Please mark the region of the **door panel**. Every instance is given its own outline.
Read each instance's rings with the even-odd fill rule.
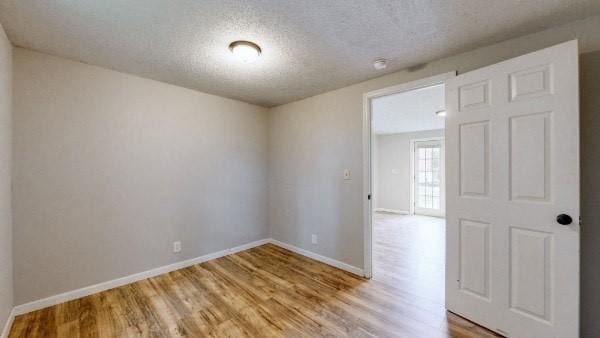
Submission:
[[[475,83],[472,83],[464,85],[459,88],[459,93],[460,111],[465,111],[478,108],[487,107],[490,105],[490,88],[489,81],[486,80]]]
[[[551,152],[551,112],[544,112],[512,117],[509,120],[510,165],[510,176],[511,199],[513,200],[550,202],[550,163],[549,159]],[[535,176],[529,173],[537,173]]]
[[[552,83],[551,74],[551,69],[549,65],[543,65],[515,72],[509,75],[510,83],[510,96],[512,101],[546,95],[552,93],[551,87]]]
[[[510,227],[510,274],[511,278],[510,285],[511,310],[549,322],[552,311],[551,291],[552,259],[552,234],[520,228]]]
[[[446,154],[447,190],[446,202],[447,236],[446,303],[448,309],[502,334],[513,337],[578,337],[579,305],[579,130],[578,63],[577,41],[571,41],[457,76],[447,82]],[[558,214],[568,214],[574,220],[572,224],[561,225],[556,220]]]
[[[490,257],[489,224],[487,223],[468,220],[460,220],[460,260],[459,264],[460,268],[460,289],[464,292],[470,293],[488,300],[490,296],[489,292],[490,278],[490,266],[489,261]]]
[[[460,190],[461,196],[484,197],[488,197],[489,165],[489,134],[488,121],[483,122],[469,123],[459,125],[460,135],[460,147],[459,151],[460,155]]]

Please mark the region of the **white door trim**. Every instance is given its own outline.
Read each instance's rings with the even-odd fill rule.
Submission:
[[[375,98],[422,88],[444,83],[449,79],[456,76],[456,70],[438,75],[393,86],[369,92],[363,94],[363,213],[364,235],[364,276],[371,279],[372,273],[372,200],[367,197],[372,194],[371,150],[371,115],[371,101]]]
[[[446,149],[443,145],[445,141],[445,136],[443,137],[439,137],[419,138],[410,140],[410,172],[412,176],[410,183],[410,206],[409,213],[414,216],[415,212],[415,166],[414,159],[415,155],[414,151],[416,142],[441,141],[442,145],[442,149]],[[444,161],[442,161],[441,180],[441,185],[445,187],[445,168]],[[445,208],[443,208],[443,212],[439,215],[433,215],[439,217],[445,217]],[[444,188],[440,193],[441,196],[446,193]],[[442,201],[439,202],[442,203]]]

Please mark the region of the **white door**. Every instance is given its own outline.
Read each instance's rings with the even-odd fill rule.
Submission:
[[[457,76],[446,83],[447,111],[446,133],[447,179],[447,248],[446,305],[449,310],[510,337],[578,337],[579,311],[579,105],[577,40],[565,43]]]
[[[443,139],[435,140],[416,140],[413,142],[413,164],[414,210],[415,214],[434,216],[444,216],[444,153]]]

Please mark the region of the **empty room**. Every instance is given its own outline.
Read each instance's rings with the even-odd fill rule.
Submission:
[[[324,1],[226,0],[102,0],[0,0],[0,338],[31,337],[488,337],[556,338],[600,337],[600,176],[600,1],[592,0],[343,0]]]
[[[410,88],[401,85],[389,88],[389,94],[376,97],[372,100],[371,121],[372,214],[373,271],[371,278],[375,281],[385,281],[420,299],[438,307],[441,312],[444,308],[445,276],[445,186],[444,135],[446,107],[444,85],[441,78],[424,87]]]

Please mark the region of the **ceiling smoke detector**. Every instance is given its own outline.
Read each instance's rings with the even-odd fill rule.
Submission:
[[[374,61],[373,65],[376,70],[381,70],[386,68],[387,66],[387,60],[382,58],[381,58]]]
[[[239,40],[240,41],[235,41],[230,44],[229,48],[232,54],[233,54],[244,63],[250,63],[256,60],[260,55],[262,51],[260,47],[256,44],[252,42]]]

